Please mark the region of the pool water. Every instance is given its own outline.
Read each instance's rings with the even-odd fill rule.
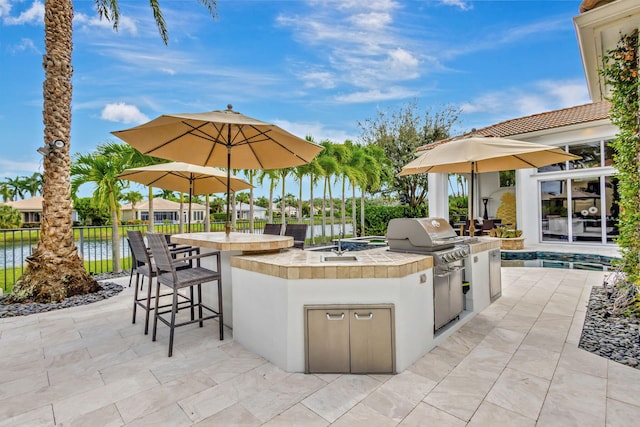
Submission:
[[[540,267],[570,269],[588,270],[597,271],[609,271],[614,269],[617,258],[593,254],[576,254],[560,252],[524,251],[501,251],[502,267]]]

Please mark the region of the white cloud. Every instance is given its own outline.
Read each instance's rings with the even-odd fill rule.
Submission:
[[[489,113],[495,117],[500,117],[505,120],[584,104],[590,102],[586,85],[580,81],[552,81],[538,81],[526,86],[522,86],[486,93],[460,105],[464,114],[479,113]]]
[[[76,26],[76,31],[91,31],[97,28],[107,30],[113,30],[113,22],[105,18],[101,18],[98,16],[90,16],[83,13],[76,13],[74,16],[74,23]],[[135,21],[128,17],[120,15],[118,22],[118,32],[120,32],[135,35],[139,32]]]
[[[305,83],[305,87],[311,88],[318,87],[325,89],[331,89],[336,87],[336,76],[329,72],[325,71],[310,71],[312,72],[303,73],[299,76]]]
[[[361,103],[383,101],[389,100],[404,99],[416,96],[416,92],[400,87],[387,87],[383,90],[377,89],[373,89],[366,91],[353,92],[353,93],[335,96],[335,99],[341,102],[348,103]]]
[[[326,140],[330,140],[337,143],[341,143],[347,140],[355,141],[355,136],[349,134],[343,130],[326,128],[322,123],[316,122],[292,122],[285,120],[274,120],[273,123],[293,134],[301,138],[305,138],[309,136],[313,137],[314,141],[318,143]]]
[[[11,5],[9,1],[10,0],[0,0],[0,18],[5,17],[10,14],[11,9]]]
[[[5,0],[0,0],[0,16],[4,17],[3,22],[7,25],[39,24],[44,24],[44,4],[37,0],[33,2],[29,8],[23,11],[16,17],[8,16],[11,10],[11,5]]]
[[[136,106],[123,103],[116,103],[112,104],[107,104],[101,112],[101,118],[108,121],[126,123],[141,123],[149,120],[147,116],[141,112]]]
[[[469,2],[464,0],[441,0],[443,4],[450,6],[454,6],[459,8],[464,11],[473,9],[473,5]]]
[[[16,52],[29,51],[34,52],[38,54],[42,54],[41,53],[33,41],[33,40],[26,38],[22,38],[19,43],[19,44],[11,46],[10,48],[11,52],[16,53]]]
[[[33,172],[41,170],[41,164],[33,162],[21,162],[3,158],[0,158],[0,176],[5,177],[13,177],[27,175],[31,175]]]
[[[310,73],[301,73],[300,78],[310,87],[336,88],[342,86],[352,86],[358,88],[359,95],[349,95],[348,99],[368,98],[380,87],[420,77],[422,64],[422,54],[415,40],[401,35],[402,29],[397,26],[394,14],[402,7],[401,3],[387,0],[352,0],[342,1],[330,0],[328,1],[309,1],[310,12],[303,16],[280,15],[276,22],[292,29],[294,37],[308,49],[315,49],[318,56],[326,61],[326,68],[320,71],[315,70]],[[386,91],[373,96],[372,99],[385,99],[394,92]],[[309,65],[301,64],[303,69]]]

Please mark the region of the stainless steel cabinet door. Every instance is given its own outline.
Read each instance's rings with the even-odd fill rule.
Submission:
[[[394,368],[393,363],[392,323],[391,310],[387,308],[350,309],[350,330],[351,373],[392,373]]]
[[[317,373],[342,373],[349,372],[350,368],[349,339],[349,310],[315,309],[307,311],[307,346],[307,356],[308,360],[307,371]]]

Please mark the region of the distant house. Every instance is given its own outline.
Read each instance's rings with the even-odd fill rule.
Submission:
[[[0,204],[9,206],[21,212],[23,223],[40,223],[43,210],[42,206],[43,204],[43,196],[39,196],[33,198],[16,201],[12,201],[1,203]],[[72,221],[77,221],[78,217],[77,213],[74,209],[72,212]]]
[[[153,198],[154,223],[160,223],[166,221],[176,224],[180,222],[180,203],[159,198]],[[121,221],[123,222],[139,220],[144,221],[149,221],[149,201],[145,200],[135,204],[135,207],[130,204],[121,205]],[[191,223],[204,222],[207,210],[207,206],[195,203],[191,204]],[[183,223],[188,223],[189,202],[188,201],[183,204],[183,209],[182,213],[183,219]]]
[[[250,205],[247,203],[237,203],[235,211],[236,213],[236,219],[250,219]],[[267,209],[256,205],[253,205],[253,215],[254,219],[266,219]],[[226,203],[223,207],[223,212],[226,212]]]

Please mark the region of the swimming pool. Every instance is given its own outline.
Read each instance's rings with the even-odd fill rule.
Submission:
[[[609,271],[615,268],[615,263],[619,258],[605,256],[594,254],[577,254],[561,252],[535,251],[501,251],[502,267],[540,267],[602,271]]]

